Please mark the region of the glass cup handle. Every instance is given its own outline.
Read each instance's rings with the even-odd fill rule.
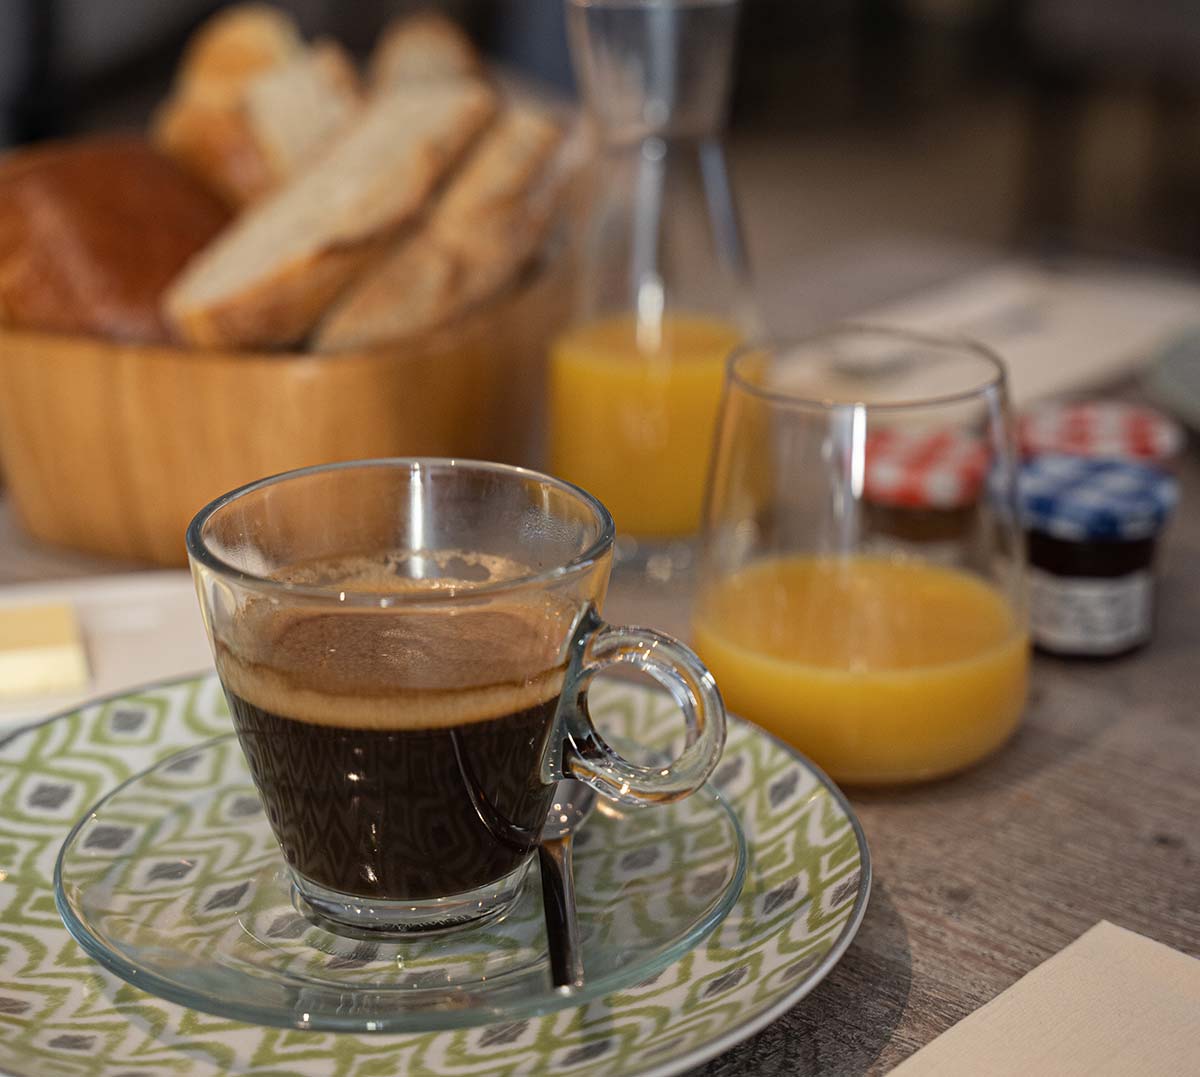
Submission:
[[[724,705],[713,677],[693,651],[670,636],[647,628],[610,626],[591,613],[576,638],[582,653],[571,690],[578,702],[576,712],[581,720],[568,730],[563,762],[565,774],[590,786],[609,799],[632,805],[660,803],[682,799],[700,787],[715,768],[725,743],[726,729]],[[666,766],[642,766],[626,760],[613,749],[594,726],[587,711],[586,698],[590,683],[598,672],[623,662],[645,673],[669,691],[683,713],[686,724],[686,748],[678,758]]]

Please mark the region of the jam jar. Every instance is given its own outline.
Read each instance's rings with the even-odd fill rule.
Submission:
[[[1166,469],[1185,441],[1182,429],[1175,422],[1151,408],[1123,401],[1083,400],[1079,401],[1055,401],[1034,405],[1024,411],[1019,420],[1018,437],[1022,454],[1029,458],[1048,453],[1092,458],[1132,460]]]
[[[1019,478],[1019,500],[1028,543],[1030,618],[1034,642],[1043,651],[1066,656],[1109,657],[1130,651],[1149,641],[1153,622],[1155,557],[1158,538],[1177,500],[1177,480],[1160,470],[1134,461],[1043,454],[1023,464]]]
[[[956,430],[906,430],[884,427],[871,431],[866,439],[863,500],[866,525],[875,546],[886,551],[910,552],[935,561],[953,561],[959,559],[978,518],[977,505],[990,460],[985,443]]]

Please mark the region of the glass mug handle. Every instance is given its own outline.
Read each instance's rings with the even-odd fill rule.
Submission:
[[[573,642],[578,652],[568,676],[568,690],[577,701],[577,720],[568,726],[562,769],[565,776],[583,782],[610,799],[632,806],[681,800],[700,787],[709,776],[720,758],[726,735],[725,708],[713,676],[689,648],[668,635],[646,628],[610,626],[591,609],[582,619]],[[645,673],[669,691],[683,713],[686,725],[686,747],[682,754],[667,766],[644,766],[627,761],[612,748],[596,728],[587,712],[586,699],[591,680],[603,669],[625,663]]]

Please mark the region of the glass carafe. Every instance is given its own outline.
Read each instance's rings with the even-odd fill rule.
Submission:
[[[611,509],[618,527],[618,556],[660,580],[679,575],[689,565],[692,537],[698,528],[725,361],[734,347],[756,331],[742,241],[721,136],[727,109],[739,0],[566,0],[570,44],[584,103],[598,140],[573,323],[555,343],[551,359],[551,468],[592,492]]]

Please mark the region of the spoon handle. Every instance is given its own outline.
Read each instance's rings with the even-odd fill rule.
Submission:
[[[583,986],[584,973],[577,921],[570,840],[569,836],[543,840],[539,847],[539,864],[542,883],[545,919],[553,986],[567,992]]]

